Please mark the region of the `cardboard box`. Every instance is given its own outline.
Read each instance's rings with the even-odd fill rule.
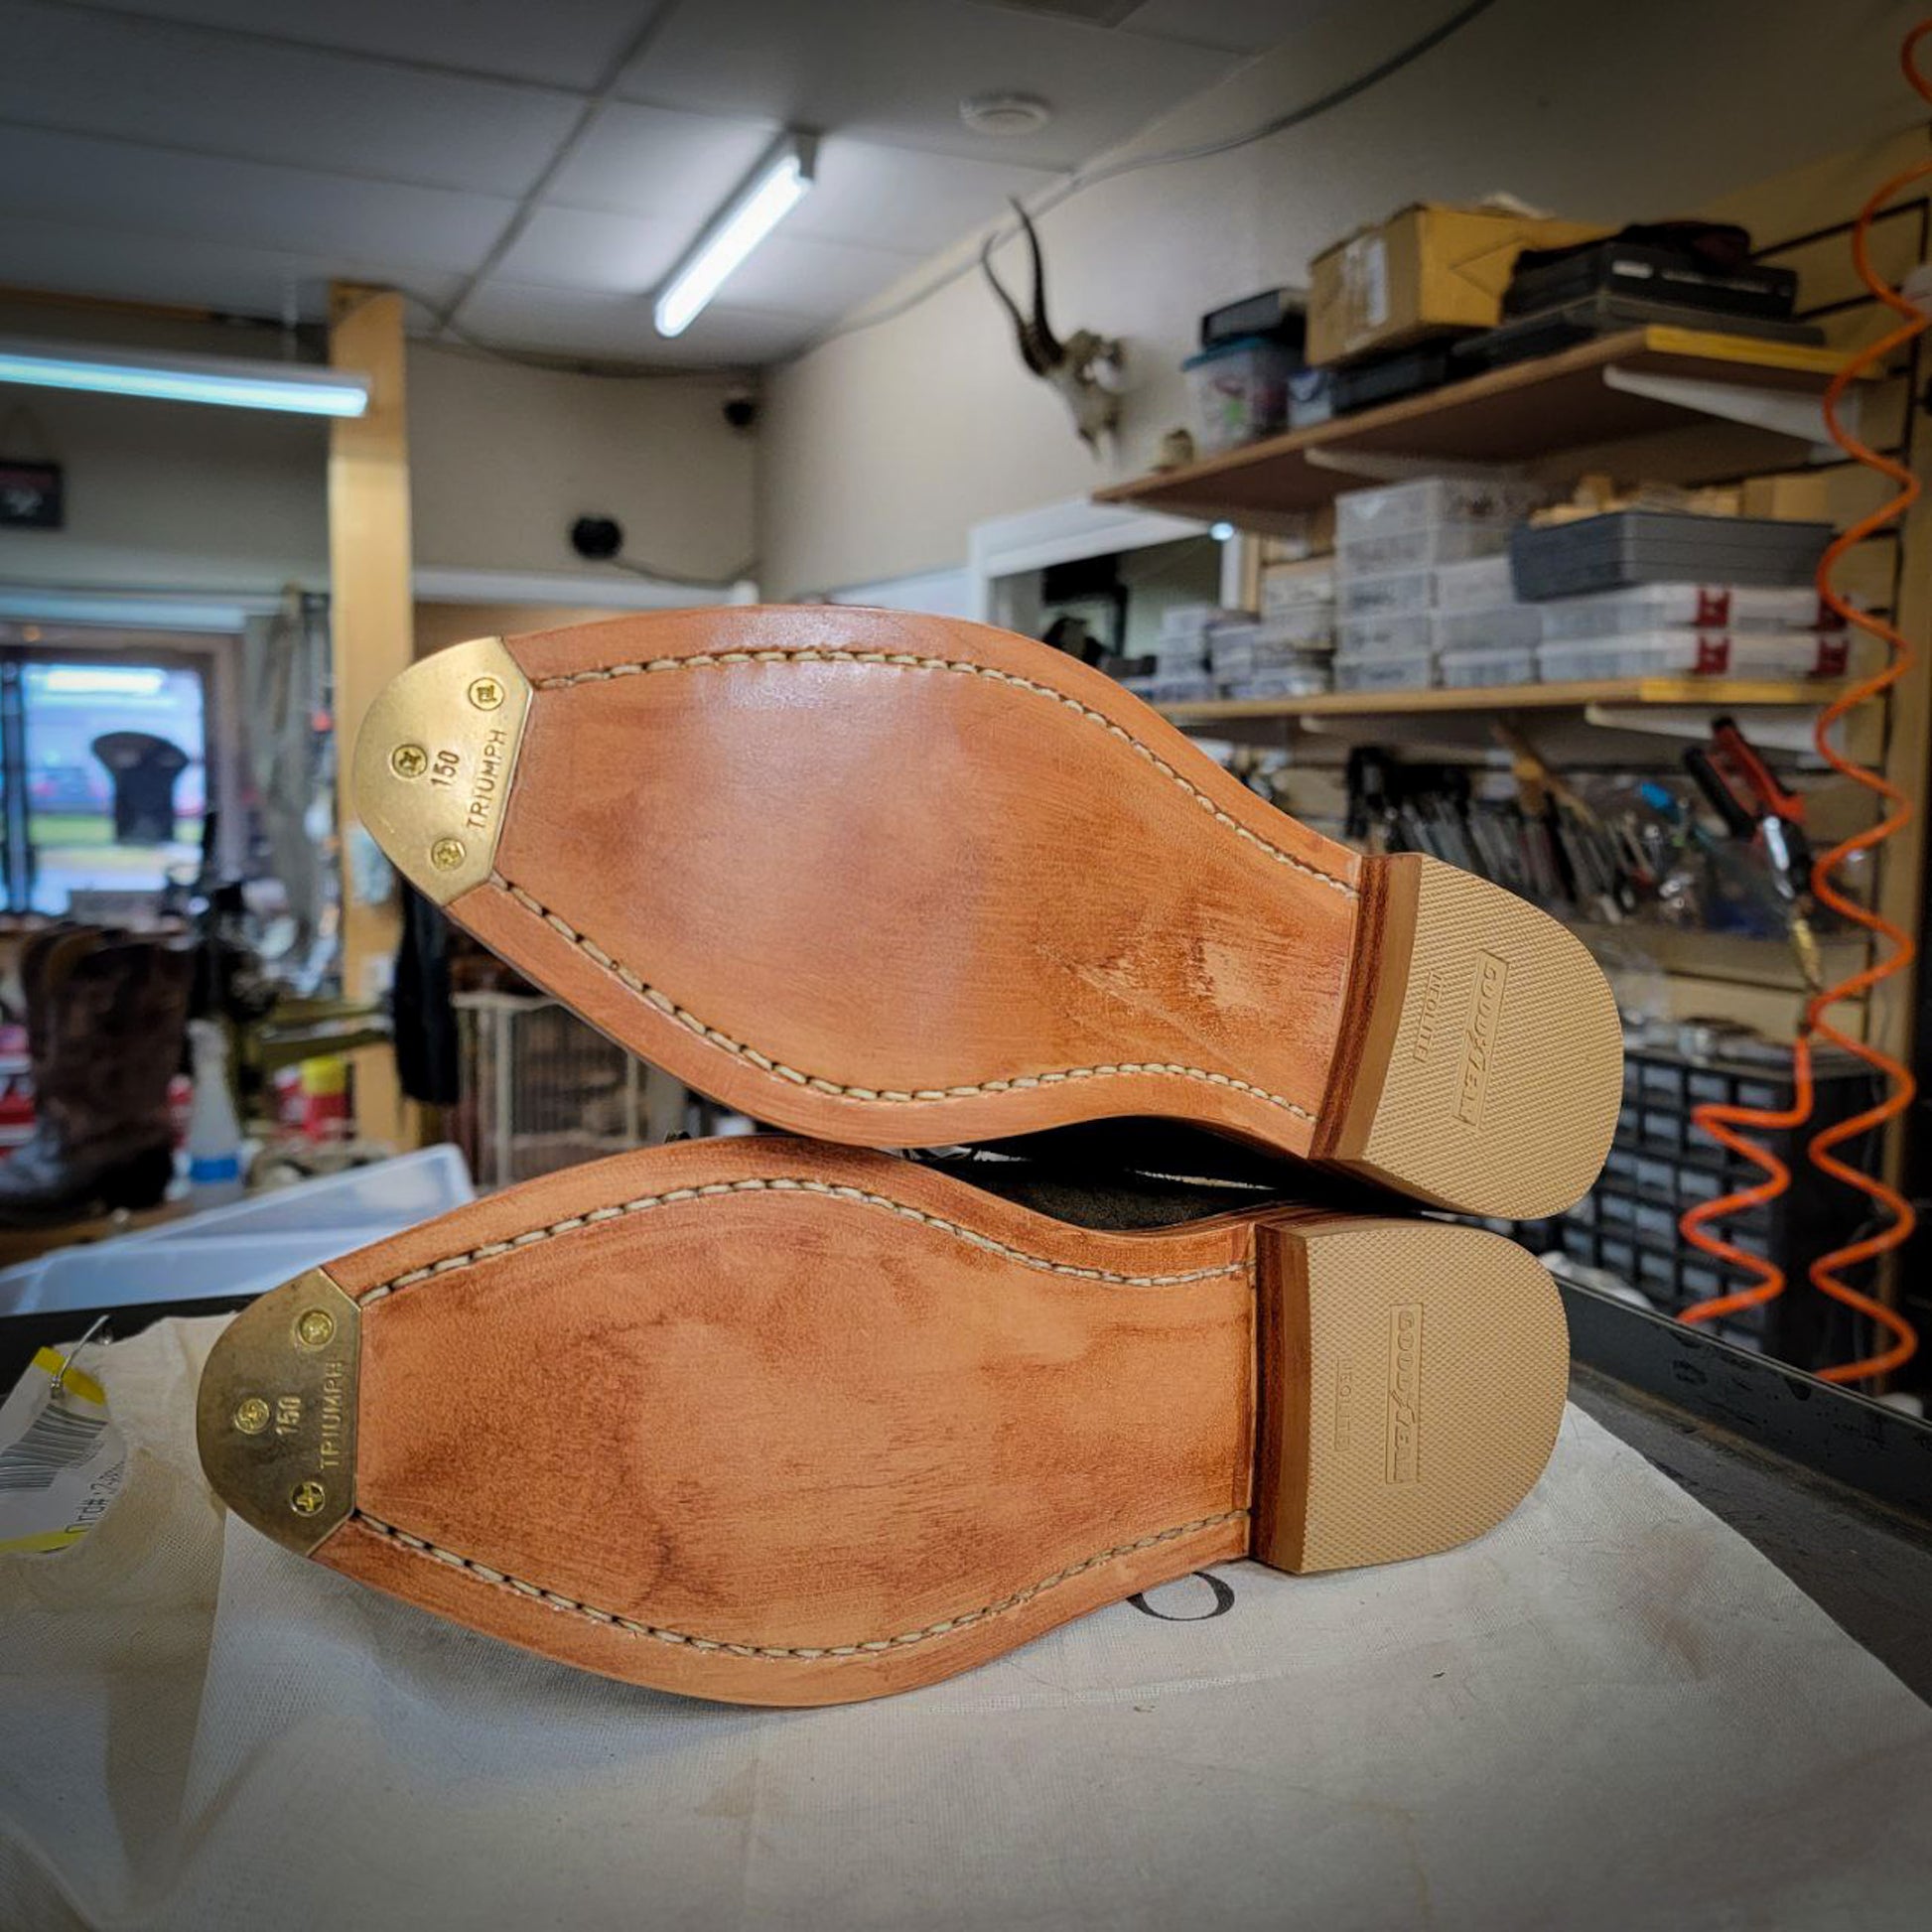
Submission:
[[[1745,516],[1804,521],[1841,521],[1834,513],[1830,479],[1824,476],[1781,475],[1749,479],[1741,486],[1741,510]]]
[[[1469,208],[1418,203],[1330,247],[1311,263],[1307,356],[1312,364],[1329,364],[1396,347],[1442,334],[1489,329],[1500,321],[1500,302],[1518,253],[1525,247],[1558,247],[1601,237],[1610,231],[1598,226],[1536,217],[1497,207]]]

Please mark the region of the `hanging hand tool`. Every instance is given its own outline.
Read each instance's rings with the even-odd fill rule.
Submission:
[[[1804,800],[1783,787],[1732,718],[1715,719],[1710,745],[1688,748],[1684,764],[1730,833],[1742,842],[1760,844],[1768,863],[1773,884],[1785,906],[1785,922],[1808,989],[1815,991],[1823,984],[1820,955],[1811,918],[1811,847],[1803,825]]]

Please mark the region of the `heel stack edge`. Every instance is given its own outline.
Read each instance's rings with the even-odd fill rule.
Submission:
[[[1423,1221],[1338,1219],[1268,1225],[1258,1230],[1258,1385],[1253,1555],[1273,1568],[1304,1573],[1400,1561],[1453,1547],[1495,1527],[1528,1495],[1554,1448],[1568,1392],[1568,1336],[1560,1299],[1546,1269],[1514,1244],[1480,1229]]]
[[[1346,1025],[1315,1144],[1315,1158],[1455,1211],[1528,1219],[1563,1212],[1592,1185],[1608,1149],[1621,1099],[1622,1034],[1611,989],[1585,946],[1557,920],[1500,887],[1418,854],[1369,862],[1383,909],[1372,919],[1365,901]]]

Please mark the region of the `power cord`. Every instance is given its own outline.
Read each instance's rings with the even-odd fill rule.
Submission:
[[[1249,146],[1299,127],[1356,98],[1421,60],[1496,4],[1496,0],[1471,0],[1435,28],[1375,66],[1315,99],[1233,136],[1149,155],[1130,157],[1090,170],[1074,172],[1063,184],[1045,193],[1028,211],[1037,219],[1089,188],[1134,173],[1210,158]],[[979,250],[972,250],[967,258],[887,308],[855,318],[811,339],[800,355],[839,339],[899,319],[979,268]],[[993,247],[1021,236],[1020,225],[1002,223],[993,233]]]
[[[1878,846],[1911,822],[1911,796],[1880,773],[1846,757],[1831,741],[1831,729],[1850,713],[1899,683],[1911,671],[1915,652],[1897,627],[1854,606],[1834,586],[1836,567],[1851,550],[1905,515],[1922,491],[1912,468],[1867,445],[1841,420],[1841,405],[1854,383],[1932,328],[1932,317],[1875,271],[1869,255],[1869,228],[1882,209],[1905,189],[1932,176],[1929,159],[1882,182],[1860,210],[1851,232],[1854,266],[1872,298],[1902,318],[1899,325],[1853,355],[1828,386],[1823,409],[1830,436],[1848,455],[1897,484],[1897,494],[1839,534],[1820,561],[1817,580],[1821,598],[1841,619],[1884,642],[1888,659],[1881,671],[1847,688],[1814,722],[1815,750],[1836,771],[1878,796],[1888,808],[1882,820],[1822,853],[1812,869],[1812,892],[1820,903],[1888,944],[1889,949],[1861,972],[1815,993],[1807,1003],[1793,1050],[1795,1098],[1789,1110],[1758,1110],[1709,1105],[1693,1110],[1693,1121],[1716,1141],[1758,1167],[1767,1178],[1752,1186],[1693,1207],[1682,1216],[1679,1230],[1687,1243],[1755,1277],[1755,1286],[1692,1306],[1679,1318],[1696,1323],[1772,1300],[1784,1291],[1785,1275],[1776,1265],[1708,1234],[1704,1225],[1770,1201],[1790,1187],[1790,1172],[1766,1147],[1734,1131],[1742,1127],[1790,1129],[1804,1125],[1813,1112],[1812,1039],[1822,1038],[1871,1065],[1886,1086],[1877,1104],[1816,1133],[1806,1150],[1815,1169],[1868,1196],[1880,1210],[1879,1227],[1812,1261],[1808,1276],[1814,1288],[1870,1320],[1891,1341],[1873,1354],[1819,1370],[1820,1379],[1836,1383],[1867,1381],[1901,1367],[1918,1349],[1918,1332],[1900,1312],[1844,1281],[1843,1270],[1878,1260],[1906,1243],[1917,1221],[1912,1203],[1887,1183],[1839,1158],[1837,1148],[1905,1114],[1915,1095],[1915,1081],[1904,1063],[1839,1029],[1828,1016],[1836,1003],[1867,993],[1909,967],[1917,953],[1911,935],[1841,892],[1835,876],[1844,860]],[[1906,35],[1899,56],[1906,81],[1931,104],[1932,81],[1917,64],[1917,49],[1932,32],[1929,18]]]

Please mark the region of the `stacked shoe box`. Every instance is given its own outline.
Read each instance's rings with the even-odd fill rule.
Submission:
[[[1311,695],[1331,688],[1330,660],[1334,642],[1334,574],[1332,558],[1322,557],[1268,568],[1262,575],[1258,616],[1228,614],[1211,625],[1208,634],[1211,669],[1220,693],[1233,698],[1269,698]]]
[[[1538,635],[1534,613],[1523,611],[1509,585],[1505,554],[1513,526],[1548,493],[1529,480],[1438,477],[1341,494],[1336,501],[1336,687],[1363,691],[1427,687],[1442,680],[1441,650],[1458,654],[1452,667],[1459,682],[1518,682],[1531,673],[1523,664]],[[1492,662],[1467,657],[1471,651],[1499,653]]]

